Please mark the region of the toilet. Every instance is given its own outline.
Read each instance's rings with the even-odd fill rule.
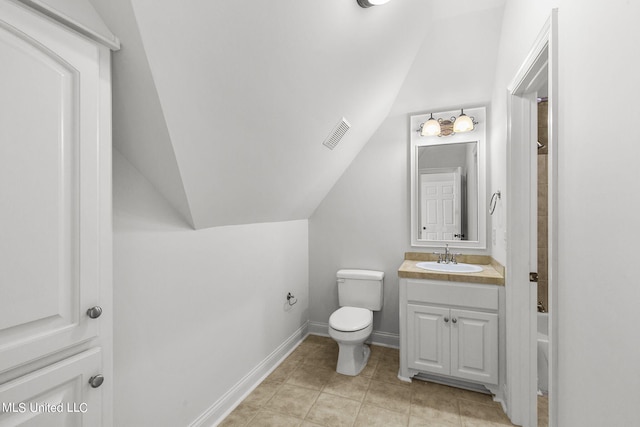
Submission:
[[[337,271],[339,309],[332,313],[329,319],[329,335],[338,343],[339,353],[336,371],[342,375],[356,376],[365,368],[370,355],[370,348],[363,343],[369,338],[373,329],[373,311],[380,311],[383,303],[383,286],[384,272],[368,270],[345,269]]]

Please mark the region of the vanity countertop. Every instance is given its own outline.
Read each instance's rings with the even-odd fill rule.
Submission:
[[[425,261],[433,261],[437,260],[437,255],[414,252],[406,252],[404,261],[398,270],[398,276],[401,278],[406,278],[449,281],[481,284],[504,285],[504,267],[498,263],[489,256],[477,255],[462,255],[458,256],[458,261],[464,263],[480,265],[484,270],[476,273],[460,273],[429,271],[416,266],[417,263]]]

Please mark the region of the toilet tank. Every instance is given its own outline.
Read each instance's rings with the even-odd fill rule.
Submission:
[[[369,270],[345,269],[337,271],[339,306],[345,306],[365,308],[375,311],[381,310],[383,302],[383,286],[384,272]]]

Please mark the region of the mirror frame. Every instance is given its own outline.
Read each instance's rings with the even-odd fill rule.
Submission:
[[[420,136],[421,124],[429,119],[430,113],[410,116],[410,161],[409,176],[410,185],[411,247],[433,247],[440,248],[447,244],[452,248],[487,249],[487,194],[486,177],[487,173],[486,160],[486,107],[481,107],[463,109],[466,115],[474,117],[478,123],[472,131],[443,137],[433,136]],[[427,146],[444,145],[470,142],[477,142],[478,164],[478,240],[471,241],[459,240],[453,240],[431,241],[418,239],[419,235],[419,217],[418,208],[419,190],[417,173],[418,169],[418,148]],[[453,116],[457,117],[460,113],[460,109],[433,113],[434,118],[448,119]]]

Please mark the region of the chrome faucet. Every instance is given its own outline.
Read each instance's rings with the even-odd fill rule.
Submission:
[[[438,252],[434,252],[432,253],[438,255],[438,263],[443,263],[447,264],[449,263],[451,259],[450,257],[451,255],[449,251],[448,245],[447,243],[444,249],[444,253]]]
[[[434,252],[432,253],[438,255],[438,263],[442,263],[449,264],[449,263],[456,264],[458,263],[456,257],[462,254],[458,253],[454,253],[449,250],[448,244],[446,244],[444,249],[444,253],[440,252]]]

